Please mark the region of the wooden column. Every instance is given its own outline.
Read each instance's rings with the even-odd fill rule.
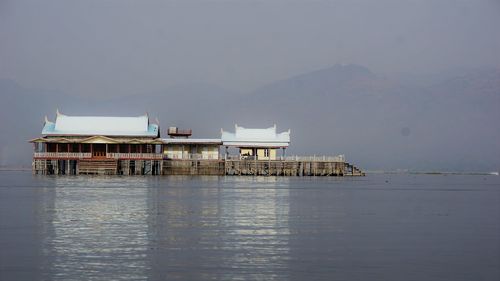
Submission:
[[[271,166],[271,148],[268,148],[267,152],[268,151],[267,155],[268,153],[268,172],[267,176],[270,176],[272,171]]]

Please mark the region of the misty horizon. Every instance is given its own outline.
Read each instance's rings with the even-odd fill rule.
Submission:
[[[217,137],[221,128],[232,128],[235,123],[249,127],[268,127],[275,123],[283,130],[292,129],[290,154],[345,154],[349,160],[366,169],[382,169],[496,171],[500,170],[500,130],[496,120],[500,120],[500,17],[500,3],[496,1],[430,1],[231,1],[126,1],[58,1],[1,1],[0,9],[0,93],[4,101],[1,106],[0,166],[30,165],[32,149],[26,141],[39,136],[45,114],[53,121],[56,108],[69,115],[135,116],[148,112],[152,118],[158,117],[163,131],[170,125],[192,128],[196,137]]]

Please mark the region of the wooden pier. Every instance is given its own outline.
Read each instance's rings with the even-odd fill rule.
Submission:
[[[242,160],[226,160],[224,175],[242,175],[265,176],[362,176],[365,174],[354,166],[346,162],[317,161],[311,160],[284,160],[264,161]]]
[[[290,130],[278,132],[276,124],[266,128],[246,128],[235,124],[234,132],[221,130],[221,137],[215,139],[191,138],[192,130],[168,127],[168,138],[161,138],[159,124],[150,122],[148,114],[134,117],[78,116],[62,115],[57,109],[55,122],[50,122],[46,116],[41,136],[29,141],[33,146],[33,156],[32,169],[34,174],[55,175],[74,175],[87,174],[110,175],[202,175],[235,176],[364,176],[360,169],[346,162],[344,156],[286,156],[285,150],[290,146]],[[234,149],[238,149],[238,154],[234,154]]]
[[[307,159],[292,159],[272,160],[232,159],[209,160],[191,159],[135,160],[93,159],[61,160],[35,159],[33,163],[33,174],[40,174],[71,175],[86,174],[117,175],[199,175],[254,176],[361,176],[365,175],[360,169],[344,161],[337,161],[333,159],[321,158]]]

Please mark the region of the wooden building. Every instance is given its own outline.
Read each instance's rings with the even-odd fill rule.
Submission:
[[[174,138],[170,138],[168,139],[162,139],[163,145],[163,151],[165,159],[180,159],[206,160],[219,160],[219,148],[222,143],[220,139],[208,139]]]
[[[343,156],[329,157],[314,157],[285,156],[285,150],[290,144],[290,130],[278,133],[275,126],[263,129],[250,129],[235,125],[235,132],[226,132],[221,130],[221,139],[201,139],[191,138],[192,130],[181,130],[173,126],[167,130],[168,138],[161,138],[159,125],[150,122],[148,115],[132,117],[70,116],[57,113],[55,121],[51,122],[46,117],[40,138],[30,140],[34,147],[33,162],[33,173],[39,174],[75,175],[82,174],[133,175],[255,175],[278,176],[327,176],[364,175],[358,168],[346,162]],[[239,150],[237,155],[228,155],[229,148]],[[224,157],[219,156],[221,147],[227,148]]]
[[[97,173],[112,174],[157,174],[161,172],[161,161],[163,157],[159,126],[150,122],[148,115],[133,117],[70,116],[64,115],[57,111],[55,122],[50,122],[46,116],[41,137],[31,140],[34,146],[33,171],[38,174],[93,174]]]

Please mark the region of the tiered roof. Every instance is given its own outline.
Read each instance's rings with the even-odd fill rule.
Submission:
[[[115,137],[119,136],[126,137],[159,137],[159,126],[156,124],[150,124],[148,114],[142,116],[134,117],[115,117],[93,116],[69,116],[58,113],[55,122],[51,122],[46,118],[42,133],[43,136],[93,136],[97,135],[104,136],[111,136]]]

